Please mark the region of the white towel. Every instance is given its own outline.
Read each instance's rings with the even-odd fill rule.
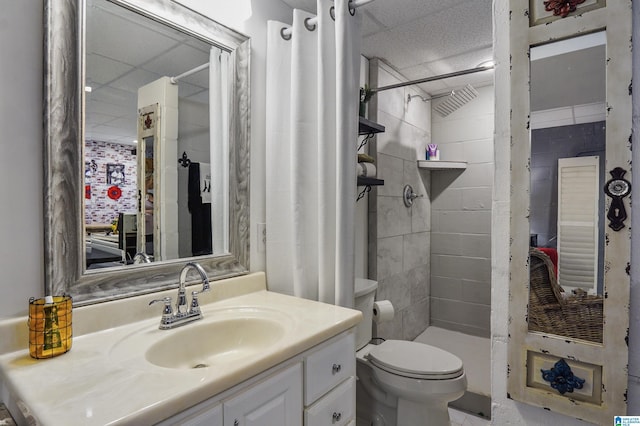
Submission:
[[[200,163],[199,167],[200,179],[200,192],[202,203],[211,203],[212,198],[211,191],[211,167],[209,163]]]

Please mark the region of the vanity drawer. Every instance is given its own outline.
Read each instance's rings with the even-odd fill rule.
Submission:
[[[355,377],[351,376],[346,380],[310,407],[306,408],[304,412],[304,422],[305,426],[338,426],[347,425],[354,418],[355,399],[356,395],[355,382]]]
[[[355,376],[355,333],[352,331],[327,344],[315,352],[306,357],[304,365],[305,383],[305,392],[304,405],[308,406],[341,382],[351,376]]]

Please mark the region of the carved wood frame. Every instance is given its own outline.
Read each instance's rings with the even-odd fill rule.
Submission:
[[[83,45],[82,41],[84,0],[45,0],[44,5],[45,30],[44,61],[44,231],[45,289],[47,294],[71,294],[76,305],[94,303],[158,291],[176,286],[180,270],[187,261],[194,260],[202,265],[212,280],[248,273],[249,269],[250,64],[250,39],[170,0],[109,0],[161,23],[199,38],[229,52],[231,68],[235,71],[230,93],[229,194],[230,199],[229,226],[229,254],[218,256],[205,256],[139,265],[108,271],[85,271],[84,260],[81,177],[83,170],[82,152],[84,105]]]

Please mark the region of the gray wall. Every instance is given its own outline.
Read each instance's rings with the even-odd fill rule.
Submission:
[[[431,234],[431,325],[484,337],[490,337],[491,285],[491,213],[494,163],[493,159],[494,97],[493,86],[477,88],[480,96],[446,117],[442,117],[435,111],[432,115],[432,141],[439,146],[441,160],[469,162],[465,171],[431,171],[432,222]]]
[[[0,56],[3,60],[0,69],[0,128],[3,134],[0,144],[0,177],[5,184],[0,186],[0,232],[4,242],[0,251],[0,318],[27,313],[29,296],[40,297],[44,291],[43,230],[43,205],[42,186],[43,172],[42,139],[42,74],[43,6],[41,1],[3,1],[0,17]]]
[[[406,102],[407,94],[416,94],[416,90],[410,87],[380,92],[374,97],[370,106],[370,117],[386,127],[386,132],[378,135],[370,147],[369,153],[376,158],[378,177],[385,180],[385,184],[373,190],[369,198],[369,277],[378,280],[377,300],[388,299],[394,304],[396,314],[393,321],[378,326],[377,336],[388,338],[412,340],[429,326],[429,268],[431,205],[428,195],[430,184],[429,175],[418,171],[416,159],[421,158],[430,139],[430,108],[428,104],[415,99],[411,103]],[[370,78],[373,88],[401,82],[405,80],[390,68],[377,60],[370,60]],[[416,193],[425,196],[416,199],[411,209],[404,206],[402,195],[405,184],[410,184]]]

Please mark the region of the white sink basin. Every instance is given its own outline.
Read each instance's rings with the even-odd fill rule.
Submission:
[[[282,312],[261,308],[227,308],[229,309],[203,311],[204,319],[169,330],[158,330],[156,326],[147,325],[129,334],[113,346],[110,355],[112,359],[126,362],[129,366],[140,365],[140,360],[157,367],[176,369],[191,369],[227,366],[231,363],[238,363],[270,350],[284,338],[291,327],[291,318]]]
[[[267,318],[250,317],[226,319],[206,323],[198,322],[189,324],[179,329],[170,330],[168,335],[154,344],[146,351],[145,358],[151,363],[161,367],[182,369],[201,368],[220,366],[248,357],[254,356],[280,340],[285,335],[285,326],[274,320]]]

